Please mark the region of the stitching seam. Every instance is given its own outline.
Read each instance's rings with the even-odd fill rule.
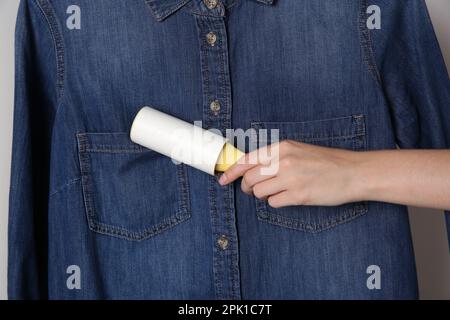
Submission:
[[[65,51],[64,44],[61,32],[57,21],[54,15],[54,11],[50,4],[47,0],[33,0],[33,3],[38,7],[45,18],[49,28],[54,43],[56,59],[57,75],[57,108],[55,114],[58,113],[59,108],[63,97],[65,92],[64,81],[65,83],[65,64],[64,57]]]
[[[49,193],[49,197],[51,197],[62,191],[66,188],[74,184],[75,184],[81,180],[81,178],[76,178],[69,181],[63,185],[56,188],[52,191]]]
[[[361,0],[360,7],[359,21],[358,25],[359,27],[360,41],[360,45],[363,52],[363,61],[366,65],[370,73],[374,78],[378,84],[382,87],[381,75],[376,64],[376,61],[374,53],[372,39],[371,34],[366,24],[366,12],[368,5],[367,0]]]

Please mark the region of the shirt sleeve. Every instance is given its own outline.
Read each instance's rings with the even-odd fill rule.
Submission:
[[[9,198],[8,266],[8,299],[47,299],[47,210],[49,184],[50,148],[53,120],[57,109],[59,92],[57,58],[55,43],[51,28],[42,8],[42,2],[37,0],[21,0],[16,25],[15,46],[15,95],[10,193]]]
[[[380,0],[371,0],[371,4],[380,6],[381,12],[381,29],[371,30],[370,35],[372,39],[375,59],[380,78],[381,85],[389,104],[390,108],[398,146],[405,149],[419,148],[430,149],[450,149],[450,82],[445,63],[428,12],[425,0],[406,0],[402,1]],[[450,213],[446,212],[447,227],[450,241]]]

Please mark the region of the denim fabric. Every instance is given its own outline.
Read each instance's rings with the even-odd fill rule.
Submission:
[[[281,138],[358,151],[401,148],[450,148],[450,83],[423,0],[388,1],[382,0],[220,0],[217,7],[210,9],[200,0],[21,0],[16,33],[16,91],[9,230],[9,297],[14,299],[37,298],[64,299],[349,299],[417,299],[416,273],[407,212],[404,206],[375,202],[352,203],[336,207],[293,206],[274,210],[265,202],[243,194],[238,183],[223,187],[212,177],[132,143],[128,138],[132,120],[141,106],[148,105],[190,122],[201,120],[204,127],[224,131],[229,128],[279,129]],[[374,4],[381,8],[381,29],[367,29],[367,6]],[[371,288],[371,266],[378,266],[381,287]],[[213,100],[220,101],[221,111],[209,109]],[[79,275],[79,285],[71,286],[73,277]],[[208,32],[215,32],[215,42],[207,38]]]

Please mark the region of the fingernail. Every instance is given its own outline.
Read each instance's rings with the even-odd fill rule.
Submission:
[[[227,180],[227,178],[226,174],[222,174],[220,178],[219,179],[219,184],[222,185],[226,184]]]

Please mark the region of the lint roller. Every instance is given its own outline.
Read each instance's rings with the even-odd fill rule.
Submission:
[[[212,175],[216,172],[221,172],[225,171],[235,163],[245,154],[227,141],[221,134],[210,131],[162,112],[150,107],[143,107],[136,116],[131,127],[130,136],[131,140],[135,143],[171,158],[177,162],[186,164]]]

